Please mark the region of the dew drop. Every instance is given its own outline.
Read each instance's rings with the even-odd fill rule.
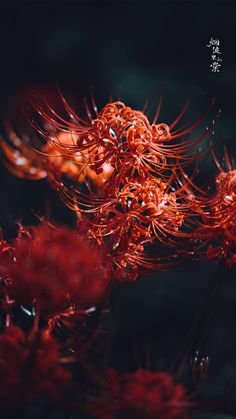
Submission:
[[[28,161],[23,157],[21,157],[17,159],[16,164],[19,165],[23,165]]]
[[[116,139],[117,138],[116,134],[112,128],[109,129],[109,134],[110,134],[112,138]]]

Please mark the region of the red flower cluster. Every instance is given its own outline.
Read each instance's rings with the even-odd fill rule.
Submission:
[[[216,258],[225,262],[227,267],[232,267],[236,262],[236,170],[232,168],[230,161],[226,157],[227,165],[226,172],[219,167],[221,169],[216,178],[216,193],[209,201],[209,210],[208,215],[205,215],[203,228],[200,229],[201,234],[207,244],[209,242],[209,247],[207,253],[208,259],[214,259]]]
[[[191,229],[191,235],[189,236],[188,249],[182,252],[186,254],[194,254],[195,257],[205,259],[206,255],[209,260],[216,260],[225,263],[227,267],[232,267],[236,261],[236,171],[230,161],[227,150],[225,148],[225,170],[221,165],[213,153],[214,160],[218,169],[218,171],[212,182],[205,185],[205,188],[197,187],[192,180],[185,175],[182,184],[187,196],[191,197],[194,206],[196,210],[197,218],[192,220]]]
[[[98,174],[104,171],[104,163],[111,165],[115,169],[127,174],[131,179],[135,174],[136,169],[139,176],[146,178],[151,172],[157,174],[175,166],[175,162],[171,161],[180,159],[183,165],[188,164],[192,157],[190,147],[199,144],[199,142],[206,134],[206,129],[197,137],[187,141],[169,146],[165,143],[183,137],[195,128],[199,121],[184,129],[173,130],[185,111],[186,107],[170,126],[164,123],[155,124],[159,114],[159,109],[156,115],[152,125],[142,111],[133,110],[122,102],[108,103],[99,113],[94,105],[95,118],[91,116],[91,111],[87,108],[88,121],[82,120],[69,106],[63,97],[63,102],[71,120],[66,120],[55,113],[48,105],[48,112],[36,105],[36,108],[45,122],[53,127],[56,132],[65,132],[71,135],[71,141],[62,141],[43,128],[35,126],[45,141],[67,158],[72,158],[77,155],[82,155],[92,169]]]
[[[59,349],[57,344],[49,334],[43,333],[39,333],[27,337],[19,327],[11,326],[4,331],[0,336],[0,375],[1,379],[0,394],[1,413],[5,408],[9,413],[9,409],[15,409],[22,405],[33,402],[45,396],[54,401],[58,400],[62,395],[68,385],[70,378],[70,373],[60,366]]]
[[[106,104],[99,112],[92,97],[92,108],[86,104],[86,117],[82,120],[61,95],[62,100],[67,116],[61,116],[46,103],[42,106],[38,104],[34,105],[37,115],[32,125],[44,143],[39,147],[39,153],[18,137],[14,131],[8,127],[7,132],[12,146],[1,140],[1,145],[11,171],[20,176],[37,179],[47,176],[67,206],[77,213],[79,219],[87,220],[88,234],[100,244],[105,245],[112,260],[115,277],[121,280],[132,280],[151,269],[167,270],[182,256],[201,255],[201,250],[208,247],[208,258],[223,258],[229,267],[235,263],[235,174],[227,154],[225,158],[227,167],[225,172],[217,162],[220,172],[216,180],[217,188],[216,193],[212,195],[195,185],[193,179],[185,175],[184,168],[198,156],[193,151],[207,134],[207,128],[194,138],[187,139],[187,135],[200,123],[204,116],[192,124],[187,124],[181,129],[176,127],[187,108],[187,103],[179,116],[169,125],[158,121],[160,105],[152,123],[142,111],[133,109],[119,101]]]
[[[166,373],[152,372],[140,369],[132,373],[120,373],[113,369],[107,369],[107,376],[106,397],[103,397],[101,401],[94,404],[92,408],[92,417],[100,419],[114,419],[120,417],[119,414],[122,414],[122,417],[128,419],[170,419],[187,417],[187,411],[190,405],[184,387],[180,385],[176,385],[173,381],[171,376]]]
[[[99,303],[104,297],[110,281],[110,270],[109,263],[105,258],[105,254],[95,241],[87,238],[85,234],[75,232],[67,227],[53,226],[43,222],[37,227],[31,227],[13,241],[11,253],[1,262],[1,273],[7,279],[4,290],[19,304],[29,306],[36,305],[42,315],[49,316],[58,313],[72,304],[76,307],[87,307]]]
[[[195,139],[174,143],[175,140],[187,134],[196,124],[183,130],[172,131],[182,115],[169,126],[163,123],[156,124],[154,119],[152,125],[142,111],[135,111],[121,102],[108,103],[98,114],[95,108],[96,117],[93,119],[89,111],[89,122],[81,121],[74,113],[72,121],[63,120],[49,108],[48,113],[40,111],[41,116],[57,130],[64,130],[73,136],[73,143],[63,143],[42,129],[36,128],[46,141],[66,158],[72,158],[77,155],[82,156],[87,161],[87,165],[98,177],[105,173],[105,167],[112,168],[107,179],[98,189],[94,189],[87,183],[87,191],[74,184],[70,185],[63,181],[61,173],[55,165],[51,168],[50,179],[65,203],[81,217],[85,217],[89,224],[90,233],[100,242],[104,241],[112,257],[115,276],[120,279],[129,280],[135,279],[140,273],[153,269],[166,270],[176,261],[176,238],[185,236],[184,229],[185,223],[194,213],[192,202],[180,186],[174,175],[178,165],[185,166],[195,158],[188,149],[192,146],[198,144],[205,135],[205,131]],[[160,247],[153,257],[145,250],[150,243]]]
[[[140,273],[153,269],[166,270],[176,261],[176,242],[178,237],[189,237],[184,226],[194,214],[193,203],[180,185],[176,175],[179,167],[183,168],[196,158],[192,151],[207,134],[207,129],[195,138],[187,139],[186,136],[200,123],[201,119],[190,125],[185,125],[183,129],[175,129],[187,108],[187,103],[181,113],[171,125],[156,122],[159,115],[160,105],[152,123],[142,111],[135,110],[120,101],[106,104],[99,113],[92,97],[92,110],[86,105],[86,119],[79,117],[61,95],[65,111],[69,117],[60,116],[47,104],[34,106],[38,116],[34,120],[33,125],[40,137],[46,142],[40,148],[38,155],[38,162],[43,171],[34,177],[39,178],[47,175],[66,204],[79,215],[79,219],[84,218],[88,221],[90,233],[100,243],[105,243],[112,258],[115,276],[120,279],[129,280],[135,279]],[[2,148],[14,173],[27,177],[32,170],[36,173],[34,164],[35,150],[31,150],[9,127],[8,132],[12,147],[2,141]],[[152,257],[147,249],[150,243],[155,245],[156,249]],[[63,179],[63,175],[75,182],[71,186]]]

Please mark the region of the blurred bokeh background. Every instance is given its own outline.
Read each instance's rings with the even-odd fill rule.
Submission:
[[[120,98],[132,107],[142,109],[147,98],[150,97],[150,113],[157,105],[162,90],[164,98],[160,120],[170,123],[180,111],[190,93],[192,98],[185,118],[196,119],[204,113],[213,100],[215,104],[205,124],[211,123],[219,108],[222,112],[212,136],[217,156],[223,158],[223,144],[227,144],[230,154],[236,158],[236,107],[236,56],[235,52],[236,32],[235,20],[236,12],[236,2],[209,2],[179,1],[153,2],[131,1],[45,2],[41,1],[0,3],[0,115],[1,125],[6,119],[11,121],[17,109],[21,119],[21,103],[27,94],[38,90],[47,94],[55,91],[57,83],[67,98],[79,109],[83,97],[89,96],[91,86],[98,107],[103,106],[112,94],[114,98]],[[121,294],[117,311],[117,335],[112,356],[113,365],[128,365],[136,362],[138,351],[142,361],[146,349],[149,353],[148,358],[154,368],[169,370],[183,348],[185,339],[200,307],[203,296],[215,267],[198,265],[166,274],[157,273],[130,286]],[[209,328],[202,355],[211,357],[207,376],[202,385],[201,398],[217,401],[213,412],[200,416],[205,418],[228,419],[236,417],[236,294],[235,272],[225,274],[225,285],[216,302],[217,309]],[[58,221],[72,223],[74,216],[66,209],[45,181],[33,182],[17,179],[0,166],[1,193],[0,222],[5,238],[13,237],[16,231],[15,219],[27,224],[36,222],[35,214],[46,215],[49,197],[51,201],[51,217]],[[220,39],[222,66],[218,74],[211,71],[211,49],[206,46],[211,38]],[[213,171],[213,165],[210,161],[201,168],[206,179]]]

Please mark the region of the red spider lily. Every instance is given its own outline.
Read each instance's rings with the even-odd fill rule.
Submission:
[[[51,182],[56,188],[66,204],[78,214],[79,219],[87,218],[91,235],[101,242],[105,241],[114,263],[116,276],[126,279],[136,278],[140,272],[156,268],[162,270],[172,265],[177,253],[171,258],[163,255],[161,251],[153,257],[145,251],[146,245],[155,241],[161,246],[176,247],[176,239],[186,237],[188,218],[196,214],[185,189],[175,182],[176,171],[180,171],[178,167],[182,169],[196,158],[191,148],[196,147],[207,134],[207,128],[196,138],[187,140],[186,136],[200,123],[202,119],[181,129],[174,130],[187,108],[187,102],[180,114],[172,124],[156,123],[159,115],[160,104],[152,124],[142,111],[134,110],[120,101],[108,103],[99,113],[92,97],[92,109],[86,104],[86,119],[79,117],[61,95],[63,104],[68,117],[61,116],[45,102],[41,105],[33,104],[37,114],[32,123],[37,132],[46,143],[40,149],[39,160],[43,157],[46,163],[44,167]],[[62,178],[63,173],[75,182],[68,188]],[[84,182],[83,186],[78,187],[78,183]]]
[[[82,120],[73,110],[61,95],[69,119],[64,118],[56,113],[46,102],[43,107],[37,104],[33,106],[44,121],[44,125],[49,124],[57,132],[69,132],[75,139],[72,144],[69,140],[66,144],[45,129],[36,122],[32,123],[42,138],[67,159],[71,159],[79,152],[86,161],[88,166],[98,174],[104,171],[104,164],[110,164],[113,168],[128,174],[131,178],[137,173],[142,177],[153,174],[160,174],[165,170],[174,168],[176,159],[185,166],[195,158],[189,150],[198,145],[207,134],[205,129],[200,135],[193,139],[175,143],[176,139],[183,138],[193,130],[201,121],[205,115],[190,126],[173,131],[173,129],[182,117],[187,108],[187,103],[182,112],[170,126],[164,123],[155,123],[159,113],[159,109],[152,124],[142,111],[133,110],[122,102],[108,103],[99,113],[94,102],[92,111],[87,105],[87,120]],[[171,145],[166,143],[171,141]]]
[[[236,249],[235,245],[236,233],[236,171],[233,167],[226,149],[225,150],[225,170],[220,164],[212,151],[213,157],[219,171],[212,180],[204,187],[197,187],[192,179],[182,172],[182,179],[178,178],[178,180],[186,194],[195,206],[196,214],[198,214],[198,218],[192,220],[192,226],[191,236],[193,248],[197,257],[205,257],[206,253],[209,259],[217,259],[225,262],[229,268],[236,262]],[[211,192],[213,185],[215,190]]]
[[[45,396],[50,399],[56,401],[64,394],[64,396],[70,380],[70,373],[60,366],[59,346],[49,334],[44,332],[33,335],[27,336],[19,327],[11,326],[4,331],[0,336],[0,374],[1,378],[0,395],[0,401],[1,413],[6,409],[9,413],[9,409],[17,409],[21,405],[35,401]]]
[[[232,267],[236,262],[236,171],[230,161],[227,150],[225,148],[225,155],[226,171],[224,171],[217,160],[215,159],[217,165],[220,171],[216,178],[216,190],[215,195],[211,201],[209,207],[212,216],[209,221],[209,217],[205,218],[205,224],[203,228],[203,232],[206,236],[206,240],[211,243],[207,253],[209,259],[217,258],[225,261],[227,267]]]
[[[68,207],[87,220],[90,233],[99,241],[104,240],[111,255],[115,266],[116,277],[135,279],[139,273],[153,269],[165,270],[176,263],[176,245],[180,238],[189,237],[189,234],[185,228],[188,219],[198,214],[199,209],[190,199],[184,188],[180,187],[170,180],[167,184],[160,178],[147,177],[146,179],[130,179],[122,174],[111,178],[99,188],[99,192],[94,192],[90,189],[88,193],[83,192],[73,184],[71,188],[64,183],[54,167],[51,171],[51,181]],[[149,243],[159,246],[159,250],[152,257],[144,251]],[[162,254],[161,247],[166,246],[166,251]],[[174,253],[170,256],[170,247]]]
[[[106,293],[110,278],[109,262],[105,259],[105,255],[94,240],[89,239],[84,235],[78,234],[67,227],[52,226],[44,222],[37,227],[25,229],[25,234],[19,236],[12,244],[13,248],[12,257],[3,260],[4,275],[8,277],[7,292],[18,304],[29,306],[36,305],[42,315],[49,316],[58,313],[73,304],[77,307],[87,307],[99,303]]]
[[[176,385],[173,381],[172,377],[166,373],[158,372],[152,372],[141,369],[131,373],[120,373],[113,369],[107,369],[107,383],[105,389],[105,393],[100,401],[99,401],[92,406],[91,413],[94,418],[113,419],[120,417],[119,414],[128,419],[169,419],[189,417],[187,412],[190,405],[185,389],[182,385]]]
[[[86,177],[99,185],[110,177],[114,169],[127,173],[130,178],[137,175],[144,177],[148,175],[164,175],[163,171],[170,170],[176,165],[176,159],[184,167],[197,157],[192,154],[192,147],[196,147],[207,134],[207,128],[196,138],[187,140],[186,136],[201,122],[205,115],[197,121],[176,130],[173,130],[186,111],[188,104],[187,102],[182,111],[172,124],[160,123],[156,124],[160,109],[160,105],[151,124],[142,111],[133,110],[122,102],[108,103],[99,113],[92,97],[92,110],[86,105],[86,120],[79,117],[61,95],[62,101],[69,118],[65,118],[54,111],[47,102],[43,102],[43,107],[37,104],[33,104],[41,121],[31,120],[31,123],[42,139],[47,142],[43,146],[33,133],[33,145],[26,133],[19,137],[11,127],[7,125],[7,135],[10,141],[11,146],[1,139],[0,144],[6,159],[5,163],[9,170],[18,176],[30,179],[40,179],[47,175],[45,162],[52,161],[64,173],[81,183]],[[179,138],[182,141],[176,142]]]
[[[98,186],[102,184],[111,176],[113,169],[111,165],[106,163],[103,166],[102,172],[98,174],[88,166],[87,161],[79,151],[69,158],[64,156],[49,143],[45,144],[37,144],[34,131],[30,136],[25,133],[22,137],[18,135],[10,125],[6,125],[6,131],[9,142],[0,137],[0,147],[3,152],[3,161],[6,168],[13,174],[21,178],[32,180],[39,180],[47,177],[47,163],[53,163],[61,173],[66,175],[79,183],[81,183],[88,179],[93,183]],[[74,144],[75,140],[74,135],[69,132],[61,132],[57,134],[54,134],[58,142],[62,145]],[[29,137],[33,137],[35,141],[30,142]]]

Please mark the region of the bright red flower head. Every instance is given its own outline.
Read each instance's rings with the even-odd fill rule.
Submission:
[[[81,218],[86,218],[89,230],[97,240],[104,240],[114,263],[117,278],[128,279],[135,279],[139,273],[148,271],[152,269],[167,270],[173,262],[176,255],[176,244],[184,237],[188,235],[184,233],[185,219],[194,216],[194,206],[180,187],[174,183],[164,181],[159,177],[148,177],[142,180],[134,178],[131,182],[130,178],[120,174],[105,183],[100,189],[98,194],[90,190],[87,194],[82,192],[75,186],[71,188],[61,181],[55,171],[54,184],[61,196],[68,206],[79,214]],[[149,243],[157,247],[152,256],[145,250]],[[173,257],[169,257],[171,252]]]
[[[225,261],[227,267],[232,267],[236,262],[236,170],[232,170],[228,172],[221,172],[216,179],[216,185],[217,187],[215,201],[218,200],[211,208],[212,220],[206,228],[206,232],[209,240],[211,241],[207,253],[209,259],[217,258],[221,260]]]
[[[212,193],[203,194],[199,197],[196,196],[196,202],[198,201],[202,210],[200,215],[201,219],[194,234],[198,241],[200,238],[202,248],[207,255],[208,259],[216,259],[226,264],[227,267],[232,267],[236,262],[236,177],[236,171],[230,161],[227,150],[225,148],[225,168],[222,167],[214,155],[214,159],[219,171],[215,178],[215,191]],[[208,248],[205,250],[205,245]]]
[[[174,129],[187,110],[188,102],[175,120],[169,125],[162,122],[156,123],[160,113],[160,104],[151,123],[143,111],[133,109],[120,101],[107,103],[99,112],[93,98],[91,108],[86,104],[86,118],[82,119],[70,106],[61,94],[62,101],[68,116],[62,116],[56,113],[49,105],[44,102],[43,106],[37,103],[33,106],[42,120],[41,124],[35,123],[34,126],[42,138],[63,157],[76,162],[76,156],[80,156],[91,170],[98,175],[106,172],[105,165],[111,166],[110,176],[114,170],[120,170],[131,178],[135,176],[145,177],[158,175],[176,166],[176,161],[184,167],[193,159],[191,148],[198,145],[207,133],[205,129],[199,136],[187,140],[186,136],[200,123],[203,117],[191,125],[186,123],[183,128]],[[60,135],[68,134],[68,141],[61,141]],[[184,138],[184,142],[175,140]]]

